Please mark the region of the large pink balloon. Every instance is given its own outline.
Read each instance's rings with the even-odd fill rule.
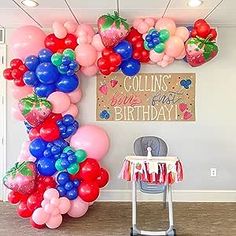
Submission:
[[[160,18],[156,23],[155,27],[159,32],[161,29],[165,29],[169,30],[170,34],[173,35],[174,35],[176,30],[176,25],[175,23],[172,19],[168,18],[163,17],[165,18]]]
[[[64,23],[64,27],[67,29],[67,32],[72,34],[75,33],[75,32],[77,28],[78,24],[73,21],[68,21]]]
[[[93,36],[92,43],[91,42],[92,46],[94,46],[97,51],[101,52],[105,47],[102,42],[101,37],[99,34],[96,34]]]
[[[33,93],[33,88],[28,86],[25,86],[21,87],[13,85],[13,88],[12,93],[14,98],[18,100],[19,100],[27,96],[32,93]]]
[[[89,205],[89,203],[85,202],[79,197],[78,196],[75,200],[69,201],[71,202],[71,206],[68,212],[68,215],[75,218],[81,217],[87,212]]]
[[[109,138],[105,130],[100,127],[93,125],[87,125],[80,127],[77,131],[72,137],[70,143],[71,146],[77,150],[78,149],[82,149],[86,151],[89,157],[94,159],[99,160],[103,159],[107,153],[109,149]]]
[[[48,220],[47,219],[46,225],[48,228],[53,229],[57,228],[61,225],[62,221],[62,215],[60,214],[56,215],[53,216],[52,217],[52,214]]]
[[[81,72],[85,75],[89,77],[96,75],[97,71],[98,73],[98,68],[96,64],[93,64],[93,65],[86,67],[82,66],[81,68]]]
[[[177,27],[175,34],[175,36],[177,36],[181,38],[184,42],[188,39],[190,34],[189,30],[185,27]]]
[[[62,197],[58,200],[60,200],[59,209],[60,213],[62,214],[66,214],[69,210],[71,206],[70,202],[71,201],[67,199],[69,198],[63,197]]]
[[[167,42],[166,43],[165,53],[169,56],[172,57],[178,57],[182,52],[184,48],[184,44],[183,40],[176,36],[171,36]]]
[[[71,115],[75,118],[78,114],[79,111],[77,106],[75,104],[71,104],[68,109],[68,110],[62,113],[63,115],[63,116],[67,114],[70,114]]]
[[[49,188],[51,189],[48,189],[45,191],[43,197],[44,195],[44,199],[51,200],[53,198],[59,198],[59,194],[57,190],[53,188]]]
[[[151,61],[156,63],[157,62],[161,61],[163,59],[164,55],[164,53],[156,53],[153,49],[152,51],[151,49],[150,54],[149,56]]]
[[[69,98],[70,96],[71,103],[77,103],[81,100],[82,96],[82,92],[81,89],[77,88],[79,89],[76,89],[75,91],[68,93]]]
[[[96,50],[92,45],[88,44],[80,44],[82,45],[78,45],[75,49],[76,57],[77,62],[82,66],[86,66],[84,67],[90,66],[94,64],[97,58],[97,54]]]
[[[35,26],[29,26],[24,26],[19,28],[15,30],[11,36],[10,44],[11,46],[11,50],[14,56],[19,58],[23,60],[28,56],[31,55],[37,55],[40,49],[44,48],[44,40],[46,36],[46,34],[39,28]]]
[[[67,31],[63,24],[62,24],[59,22],[55,21],[52,26],[53,30],[54,33],[57,38],[62,39],[66,37],[67,33]]]
[[[41,225],[45,224],[47,221],[49,217],[49,215],[45,212],[43,208],[38,208],[33,212],[32,219],[36,224]]]

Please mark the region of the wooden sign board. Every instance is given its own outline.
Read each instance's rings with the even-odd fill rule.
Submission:
[[[141,73],[131,77],[120,73],[116,73],[109,76],[98,75],[97,82],[97,102],[96,117],[97,121],[195,121],[195,73]]]

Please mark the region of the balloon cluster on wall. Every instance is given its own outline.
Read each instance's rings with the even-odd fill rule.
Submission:
[[[62,215],[66,214],[75,218],[83,216],[87,211],[90,205],[99,197],[100,189],[108,183],[109,177],[108,171],[100,166],[100,162],[107,154],[109,147],[109,137],[103,129],[94,125],[87,125],[81,126],[76,119],[78,112],[77,106],[83,96],[80,87],[80,80],[77,74],[78,70],[90,71],[92,66],[97,70],[96,63],[98,51],[92,44],[99,41],[94,38],[95,34],[91,26],[77,25],[68,21],[64,25],[57,23],[52,24],[54,33],[46,36],[44,32],[36,27],[30,26],[25,26],[15,32],[10,45],[17,57],[12,60],[9,67],[4,72],[4,77],[9,80],[13,80],[13,95],[16,100],[16,105],[13,109],[13,114],[16,119],[24,122],[29,140],[24,142],[16,164],[7,172],[3,180],[5,186],[12,191],[8,195],[9,202],[17,205],[17,212],[20,217],[29,218],[32,226],[38,228],[48,227],[53,229],[59,227],[62,222]],[[95,57],[90,56],[92,51]]]

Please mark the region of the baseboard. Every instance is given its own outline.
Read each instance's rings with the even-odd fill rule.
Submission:
[[[173,193],[173,201],[178,202],[236,202],[236,190],[174,190]],[[99,198],[98,201],[105,202],[127,202],[131,201],[131,190],[102,190]],[[162,201],[162,195],[160,194],[144,194],[140,192],[138,192],[138,201],[145,202],[155,201],[158,202],[158,201]]]

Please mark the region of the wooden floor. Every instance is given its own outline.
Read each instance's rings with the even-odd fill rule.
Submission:
[[[43,235],[68,236],[72,235],[79,236],[122,236],[129,235],[131,223],[131,203],[95,203],[83,218],[75,219],[65,216],[62,224],[59,228],[54,230],[44,229],[39,230],[32,228],[27,220],[19,218],[15,211],[15,207],[5,203],[0,203],[0,236],[34,236]],[[206,235],[229,236],[236,236],[236,203],[174,203],[174,210],[175,226],[177,231],[177,235],[197,235],[202,236]],[[162,204],[158,203],[139,203],[138,224],[145,229],[149,230],[162,229],[167,228],[167,211],[162,209]]]

